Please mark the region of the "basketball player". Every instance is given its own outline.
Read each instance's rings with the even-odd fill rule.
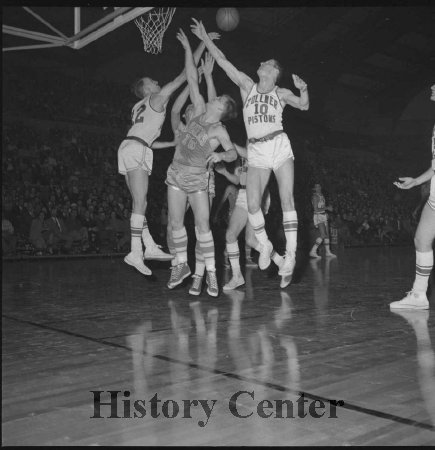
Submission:
[[[244,285],[245,281],[240,268],[240,253],[238,243],[238,238],[244,227],[245,229],[245,241],[248,246],[258,251],[260,250],[260,245],[256,237],[254,230],[248,220],[248,212],[246,191],[247,169],[247,149],[235,144],[236,150],[240,156],[241,164],[236,168],[235,172],[229,180],[235,184],[240,184],[235,205],[231,212],[229,223],[226,233],[226,248],[232,271],[232,277],[228,283],[224,285],[223,290],[227,291],[235,289],[240,286]],[[270,194],[266,188],[262,206],[263,212],[267,215],[268,204],[270,204]],[[284,263],[284,259],[276,252],[272,251],[271,258],[279,268]],[[287,277],[283,277],[280,286],[283,288],[287,287],[291,280]]]
[[[123,259],[126,263],[134,267],[141,273],[145,275],[151,275],[151,270],[143,263],[142,240],[144,241],[145,248],[152,247],[156,253],[163,253],[154,243],[149,233],[145,217],[149,179],[152,169],[153,153],[151,149],[153,142],[159,137],[166,114],[166,107],[171,96],[182,84],[186,79],[185,69],[175,79],[161,88],[158,82],[148,77],[141,78],[133,86],[134,94],[141,99],[132,107],[132,125],[127,134],[126,138],[122,141],[118,150],[118,172],[125,176],[126,182],[132,197],[132,212],[130,220],[131,232],[131,252]],[[200,45],[195,53],[195,60],[198,61],[204,49],[204,45]]]
[[[432,248],[435,237],[435,128],[434,126],[432,137],[432,164],[429,169],[416,178],[408,177],[404,177],[393,183],[400,189],[408,189],[422,184],[431,179],[430,195],[422,211],[414,239],[416,254],[416,272],[413,287],[402,300],[390,303],[390,309],[429,309],[429,303],[426,294],[429,279],[434,263],[434,257]],[[431,100],[435,102],[435,84],[431,88]]]
[[[280,275],[292,276],[295,264],[297,241],[297,228],[298,224],[293,195],[294,175],[294,158],[290,142],[282,127],[282,109],[287,105],[306,111],[309,106],[307,84],[297,76],[293,75],[294,84],[300,91],[300,97],[296,96],[288,89],[281,88],[275,85],[283,71],[277,60],[271,59],[261,63],[257,71],[259,82],[255,83],[251,78],[234,67],[225,56],[208,37],[203,23],[193,19],[192,32],[203,41],[211,54],[233,82],[239,86],[243,103],[244,121],[249,142],[248,152],[247,195],[249,221],[253,227],[260,246],[259,268],[263,270],[269,266],[273,247],[266,233],[264,217],[261,210],[261,200],[272,170],[274,171],[278,184],[283,215],[283,221],[286,240],[286,248],[285,261],[279,272]]]
[[[309,254],[311,258],[322,258],[317,252],[317,250],[322,243],[323,240],[326,252],[324,256],[331,257],[337,257],[330,250],[329,230],[328,223],[328,218],[326,210],[331,208],[326,206],[325,198],[322,193],[321,185],[317,183],[314,186],[314,191],[312,197],[312,203],[314,211],[314,215],[313,219],[315,227],[319,229],[320,237],[318,237]]]
[[[195,295],[200,295],[202,287],[202,283],[205,271],[205,260],[201,250],[198,237],[199,235],[198,228],[194,227],[197,240],[195,247],[195,272],[192,278],[192,284],[188,294]],[[171,113],[171,123],[176,143],[178,142],[181,132],[186,129],[186,124],[181,119],[181,111],[189,96],[189,86],[187,86],[178,97],[174,103]],[[214,60],[208,52],[202,61],[198,71],[199,79],[202,73],[206,81],[208,98],[209,101],[214,100],[217,95],[212,76],[214,64]],[[211,162],[208,166],[209,177],[208,182],[209,210],[210,210],[215,196],[215,183],[213,165]],[[175,267],[178,263],[176,256],[176,250],[173,242],[171,221],[168,219],[167,236],[167,243],[171,253],[174,257],[171,262],[172,267]],[[192,118],[193,108],[193,104],[187,106],[184,116],[185,121],[187,122]],[[210,33],[211,39],[219,39],[219,33]],[[191,205],[187,202],[186,211]]]
[[[225,128],[220,122],[235,117],[236,113],[235,101],[225,94],[206,103],[200,93],[198,83],[198,75],[189,42],[184,32],[180,29],[177,38],[185,48],[185,66],[189,88],[190,96],[193,106],[192,117],[188,119],[186,127],[179,135],[173,161],[168,169],[166,183],[168,187],[168,209],[171,222],[173,240],[177,255],[177,264],[172,270],[168,288],[172,289],[181,283],[191,273],[187,261],[187,234],[184,225],[184,220],[187,199],[190,203],[195,219],[195,225],[198,229],[198,238],[202,252],[204,256],[207,274],[206,279],[208,287],[207,291],[210,296],[218,296],[218,289],[215,266],[214,243],[209,224],[208,174],[208,163],[223,161],[231,162],[236,159],[237,154]],[[226,152],[218,153],[214,152],[220,144]]]

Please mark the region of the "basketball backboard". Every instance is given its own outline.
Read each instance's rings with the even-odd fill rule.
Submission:
[[[2,7],[3,23],[2,27],[3,37],[3,52],[66,46],[78,50],[128,22],[149,11],[154,7],[29,7]]]

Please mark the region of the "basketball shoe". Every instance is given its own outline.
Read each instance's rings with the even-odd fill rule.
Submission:
[[[407,294],[402,300],[390,303],[390,309],[405,309],[422,310],[429,309],[429,303],[426,294],[422,292],[411,290]]]
[[[273,250],[273,246],[271,242],[268,240],[265,244],[261,244],[260,253],[258,263],[260,269],[263,270],[267,269],[269,267],[271,260],[270,256]]]
[[[131,252],[129,254],[125,256],[124,261],[131,266],[132,266],[138,270],[138,271],[144,275],[151,275],[152,271],[145,265],[142,258],[142,254]]]
[[[173,255],[163,252],[161,249],[162,246],[158,245],[154,243],[145,247],[144,258],[146,260],[153,260],[168,261],[173,259]]]
[[[236,288],[245,284],[245,281],[243,275],[239,272],[240,273],[233,274],[233,276],[229,282],[223,286],[223,290],[225,291],[232,290],[236,289]]]
[[[191,274],[191,272],[187,262],[183,262],[171,268],[171,274],[170,279],[167,285],[168,289],[172,289],[182,283],[183,280]]]
[[[208,287],[207,288],[207,292],[210,296],[217,297],[219,292],[218,290],[218,286],[216,274],[216,271],[207,270],[206,281]]]
[[[197,296],[200,295],[202,288],[203,276],[202,276],[195,274],[192,277],[192,284],[189,291],[189,294]]]

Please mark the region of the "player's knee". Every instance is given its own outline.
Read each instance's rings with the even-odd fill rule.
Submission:
[[[281,206],[283,211],[291,211],[295,210],[293,196],[286,196],[283,198],[281,198]]]
[[[195,222],[195,226],[197,227],[199,234],[204,234],[209,232],[210,230],[209,224],[208,220],[202,219],[200,219]]]
[[[237,237],[233,230],[227,230],[226,235],[226,242],[228,243],[232,243],[237,241]]]
[[[254,200],[250,200],[252,201],[248,201],[248,213],[252,215],[258,212],[261,208],[260,203]]]
[[[432,241],[423,235],[423,233],[416,233],[415,237],[414,238],[414,244],[417,251],[424,252],[431,251],[432,249]]]
[[[180,230],[182,229],[184,225],[183,220],[179,220],[175,218],[171,218],[171,220],[169,224],[168,225],[168,231]]]

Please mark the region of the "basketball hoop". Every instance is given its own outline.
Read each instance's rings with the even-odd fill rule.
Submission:
[[[144,51],[154,54],[161,53],[162,49],[162,42],[164,33],[170,24],[176,8],[174,7],[161,7],[163,8],[154,9],[140,17],[135,19],[135,23],[139,29],[141,33],[144,46]]]

